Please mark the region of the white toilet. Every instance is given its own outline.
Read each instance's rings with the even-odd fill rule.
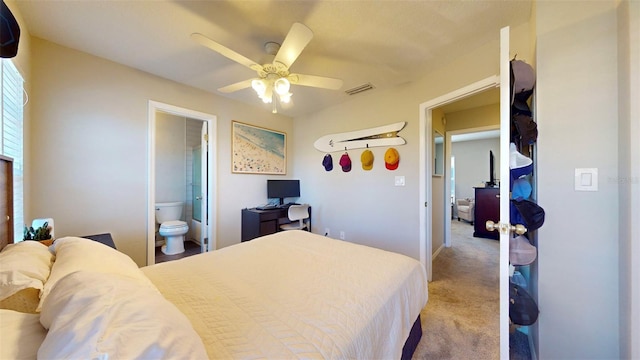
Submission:
[[[165,237],[165,245],[163,245],[161,249],[164,254],[169,255],[179,254],[185,251],[184,246],[184,238],[189,229],[187,223],[179,220],[182,216],[184,204],[183,202],[168,202],[164,203],[155,203],[155,215],[156,223],[160,225],[159,230],[160,236]]]

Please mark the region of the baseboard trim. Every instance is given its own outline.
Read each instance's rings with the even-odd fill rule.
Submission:
[[[443,243],[432,255],[432,261],[435,260],[435,259],[437,256],[444,248],[445,247]]]

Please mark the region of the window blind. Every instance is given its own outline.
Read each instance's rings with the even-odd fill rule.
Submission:
[[[23,154],[23,78],[12,62],[7,59],[2,59],[0,70],[0,79],[1,83],[0,92],[0,107],[1,121],[0,125],[2,134],[0,138],[0,149],[2,154],[13,159],[13,170],[14,182],[13,186],[14,210],[14,226],[15,242],[21,241],[23,237],[24,215],[23,174],[24,163]]]

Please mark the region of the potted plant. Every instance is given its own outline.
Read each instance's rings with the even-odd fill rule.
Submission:
[[[44,222],[39,228],[35,229],[31,226],[30,227],[24,226],[24,235],[23,240],[34,240],[38,241],[45,240],[51,240],[50,229],[48,225],[48,222]]]

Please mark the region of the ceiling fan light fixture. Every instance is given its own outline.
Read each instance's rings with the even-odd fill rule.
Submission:
[[[256,79],[251,82],[252,89],[253,88],[256,92],[260,98],[261,97],[265,94],[267,87],[267,85],[264,79]]]
[[[281,103],[289,103],[291,99],[292,93],[288,93],[284,94],[280,94],[280,96],[279,98]]]
[[[257,77],[223,87],[217,90],[223,93],[230,93],[252,87],[259,97],[264,103],[273,104],[272,111],[277,114],[277,102],[283,104],[291,102],[290,84],[335,90],[342,88],[342,80],[312,75],[296,74],[290,74],[289,69],[313,37],[313,33],[306,25],[299,23],[294,23],[281,44],[273,42],[265,43],[265,51],[274,56],[273,62],[262,65],[199,33],[192,33],[191,38],[200,44],[237,63],[257,72]]]
[[[276,93],[281,96],[285,95],[289,93],[290,86],[290,82],[286,79],[287,78],[281,77],[274,82],[274,89]]]
[[[266,83],[266,88],[263,95],[261,97],[264,103],[272,103],[273,99],[273,88],[272,83]]]

